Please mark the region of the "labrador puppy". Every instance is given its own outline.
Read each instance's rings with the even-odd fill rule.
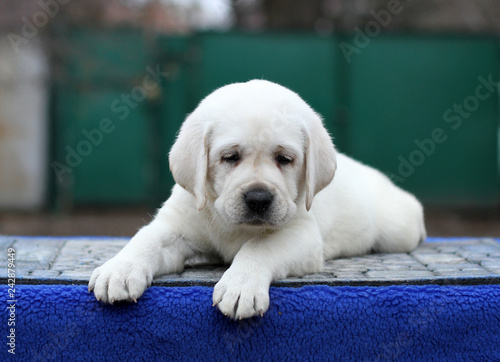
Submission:
[[[337,152],[319,116],[294,92],[277,84],[262,80],[227,85],[209,94],[186,119],[168,157],[176,184],[171,195],[150,224],[142,228],[118,254],[93,272],[88,287],[101,302],[137,301],[156,275],[183,272],[186,260],[201,256],[217,256],[231,265],[213,289],[213,303],[224,314],[236,320],[264,314],[269,307],[269,288],[272,281],[287,277],[319,272],[325,259],[354,256],[372,252],[409,252],[426,237],[422,206],[415,197],[397,187],[382,173]]]

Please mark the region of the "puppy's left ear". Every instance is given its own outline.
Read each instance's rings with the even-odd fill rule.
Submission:
[[[169,154],[169,159],[170,169],[176,183],[192,194],[196,200],[198,210],[204,209],[207,201],[206,186],[208,170],[209,144],[210,133],[208,127],[201,122],[197,122],[192,115],[187,117]]]
[[[310,122],[306,131],[305,175],[306,197],[306,210],[310,210],[314,196],[329,184],[333,179],[337,167],[336,156],[336,152],[332,141],[319,116],[315,114],[316,119],[314,119]]]

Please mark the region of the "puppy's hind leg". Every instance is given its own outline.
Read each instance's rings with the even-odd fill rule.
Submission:
[[[372,250],[376,252],[403,253],[410,252],[426,239],[427,234],[423,214],[423,207],[415,200],[416,203],[409,204],[414,208],[407,208],[406,210],[385,218],[385,220],[379,227],[379,231],[377,240]]]

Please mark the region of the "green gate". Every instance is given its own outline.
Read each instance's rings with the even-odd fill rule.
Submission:
[[[54,160],[51,165],[58,204],[69,205],[100,204],[135,204],[147,202],[151,199],[156,169],[153,143],[155,118],[151,106],[151,98],[154,93],[153,81],[147,90],[143,84],[153,58],[146,41],[139,33],[130,30],[115,33],[80,31],[60,40],[63,45],[61,70],[54,88]],[[157,84],[155,93],[160,94],[161,87]]]
[[[52,165],[56,195],[60,203],[87,204],[158,204],[169,196],[173,181],[168,168],[168,152],[185,117],[204,96],[222,85],[259,78],[275,81],[299,93],[324,119],[339,150],[378,168],[399,184],[430,204],[488,206],[499,205],[498,151],[498,87],[492,83],[498,80],[499,48],[496,38],[380,35],[347,62],[339,45],[349,37],[332,36],[322,37],[311,34],[281,34],[205,33],[190,36],[147,38],[133,31],[109,33],[82,31],[70,35],[67,40],[71,45],[62,62],[63,73],[55,87],[54,160]]]
[[[498,166],[498,87],[490,82],[497,81],[500,62],[498,42],[496,38],[417,36],[381,36],[372,41],[358,56],[354,56],[349,67],[349,93],[348,152],[357,158],[386,172],[393,180],[404,188],[415,193],[427,203],[468,206],[498,206],[499,197]]]

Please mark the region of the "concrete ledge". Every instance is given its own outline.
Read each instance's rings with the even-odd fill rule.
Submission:
[[[272,286],[298,287],[308,285],[353,286],[416,285],[434,284],[443,285],[461,285],[500,284],[500,244],[498,240],[486,238],[431,238],[411,253],[397,254],[374,254],[351,258],[331,260],[326,262],[323,272],[298,278],[290,278],[276,282]],[[15,271],[17,284],[87,284],[93,270],[113,256],[129,241],[125,238],[91,237],[28,237],[0,236],[0,246],[4,251],[12,247],[15,251]],[[153,286],[214,286],[228,266],[220,265],[200,265],[193,267],[187,267],[183,273],[160,276],[154,280]],[[0,261],[0,284],[7,284],[7,260],[3,257]]]
[[[181,274],[163,276],[154,281],[137,303],[100,304],[87,289],[88,279],[93,269],[114,255],[128,240],[121,238],[58,238],[0,237],[0,245],[9,258],[8,248],[15,250],[15,285],[7,279],[9,267],[1,257],[0,301],[6,316],[2,331],[8,339],[0,360],[123,361],[166,360],[184,361],[265,360],[365,360],[369,361],[390,360],[415,361],[500,360],[500,243],[494,239],[431,239],[413,252],[406,254],[376,254],[360,257],[327,261],[322,273],[287,279],[275,283],[270,289],[270,306],[265,315],[238,321],[230,320],[212,306],[212,287],[225,270],[225,266],[206,266],[189,267]]]

